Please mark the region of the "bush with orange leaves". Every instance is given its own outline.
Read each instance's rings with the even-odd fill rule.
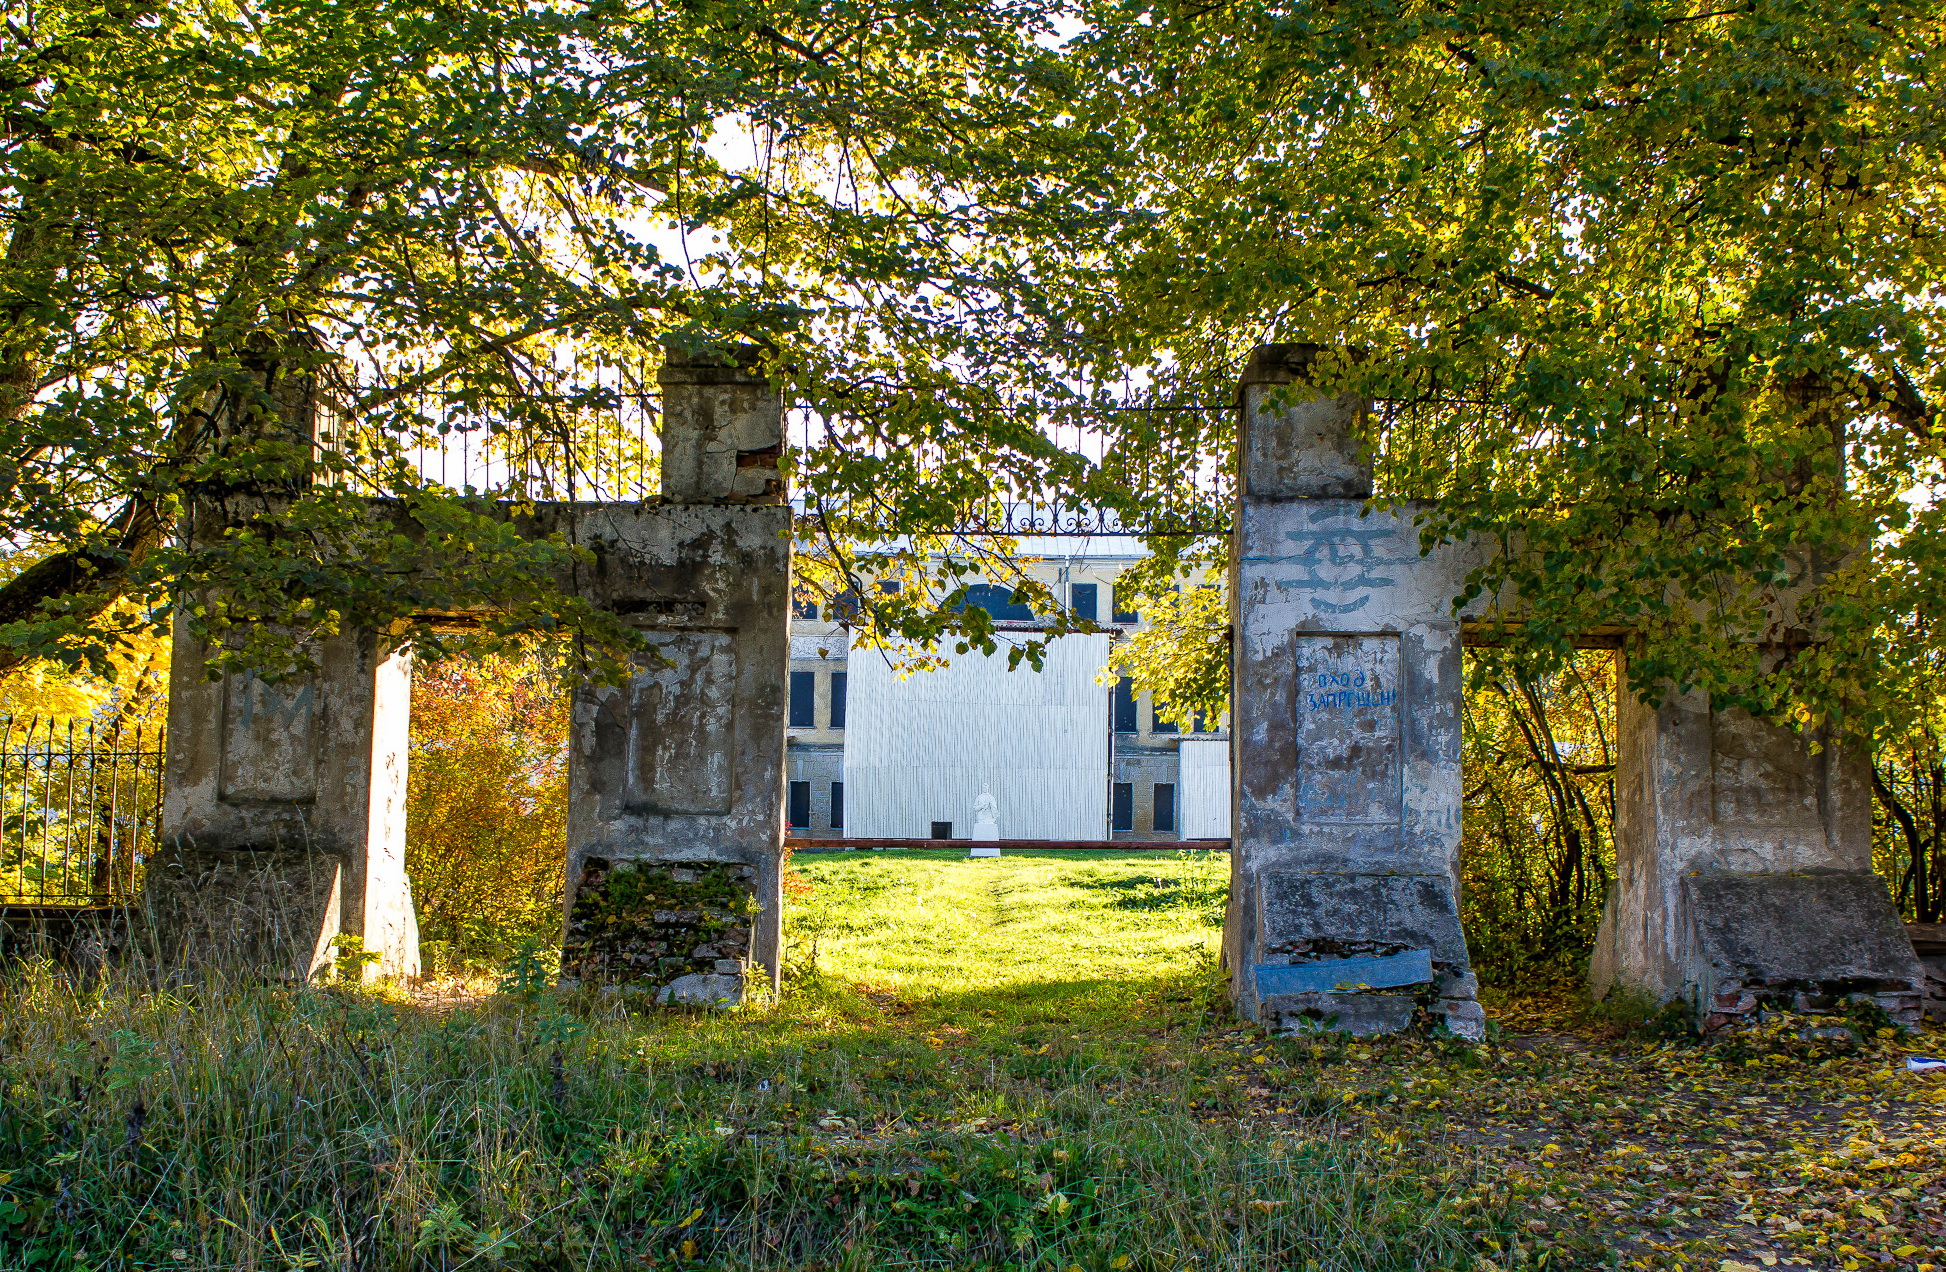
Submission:
[[[422,667],[415,677],[409,779],[407,860],[429,971],[498,964],[528,939],[551,945],[560,939],[566,832],[567,697],[557,676],[545,666],[500,657]]]

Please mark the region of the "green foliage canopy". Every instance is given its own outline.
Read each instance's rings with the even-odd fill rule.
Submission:
[[[1369,393],[1382,496],[1440,501],[1422,523],[1427,542],[1486,534],[1509,547],[1478,585],[1519,590],[1515,654],[1533,665],[1563,667],[1584,632],[1629,631],[1631,685],[1651,693],[1671,679],[1775,716],[1866,726],[1895,705],[1872,669],[1909,648],[1937,647],[1940,605],[1937,404],[1946,386],[1940,363],[1940,74],[1946,24],[1937,5],[1597,0],[1565,8],[1496,0],[1397,4],[1243,0],[1212,7],[1100,4],[1081,50],[1087,116],[1135,155],[1132,200],[1142,208],[1074,279],[1100,277],[1112,256],[1112,302],[1090,289],[1069,312],[1181,395],[1219,395],[1250,344],[1275,339],[1325,347],[1319,388]],[[1814,586],[1826,644],[1782,604]]]
[[[1004,349],[978,313],[937,316],[943,297],[999,294],[1012,261],[978,246],[990,223],[1035,200],[1042,156],[1070,148],[1033,68],[1048,58],[1034,5],[945,4],[883,13],[870,5],[437,3],[417,0],[58,1],[12,12],[0,67],[0,519],[35,562],[0,588],[0,663],[42,658],[101,667],[118,625],[166,619],[171,598],[198,597],[184,612],[201,635],[230,639],[237,660],[288,664],[308,639],[346,625],[414,624],[423,652],[453,641],[423,616],[463,608],[485,615],[475,646],[573,634],[625,646],[630,634],[554,586],[574,545],[521,542],[475,493],[421,476],[410,453],[461,428],[494,425],[526,450],[491,495],[575,497],[575,453],[670,348],[704,352],[755,341],[775,374],[815,399],[866,393],[965,348]],[[907,437],[882,433],[877,464],[896,482]],[[224,514],[204,535],[175,536],[180,517],[216,507]],[[1046,438],[1024,425],[994,443],[1048,455]],[[988,480],[963,464],[947,483]],[[723,135],[751,140],[746,164]],[[398,515],[369,515],[374,494]]]
[[[1321,345],[1318,389],[1369,393],[1384,496],[1439,501],[1422,524],[1428,541],[1478,533],[1509,547],[1478,585],[1519,590],[1515,656],[1557,668],[1588,630],[1631,632],[1630,683],[1649,692],[1672,680],[1779,717],[1870,726],[1896,709],[1874,668],[1910,649],[1937,649],[1939,223],[1941,13],[1936,5],[1598,0],[1567,9],[1514,2],[1044,2],[467,5],[391,0],[111,4],[66,0],[23,12],[1,57],[0,516],[42,558],[0,590],[5,657],[100,662],[125,593],[156,601],[202,588],[199,631],[253,633],[269,658],[330,627],[483,607],[486,642],[568,634],[627,641],[551,584],[574,545],[519,543],[479,501],[418,475],[404,450],[453,425],[490,420],[551,456],[573,449],[662,352],[751,342],[817,426],[793,476],[820,503],[833,592],[927,565],[939,534],[1009,494],[1154,516],[1182,505],[1181,475],[1228,459],[1234,425],[1219,411],[1107,411],[1137,402],[1220,404],[1248,347],[1269,339]],[[861,608],[860,621],[924,638],[984,636],[951,571]],[[301,510],[192,547],[164,532],[195,499],[268,502],[296,493]],[[541,465],[495,494],[572,494],[572,464]],[[354,499],[393,497],[405,519],[376,524]],[[304,425],[323,415],[340,441],[314,454]],[[1168,560],[1207,563],[1208,545],[1171,539]]]

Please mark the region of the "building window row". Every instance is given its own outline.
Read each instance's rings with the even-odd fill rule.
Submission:
[[[812,783],[808,781],[791,781],[788,785],[787,814],[786,828],[796,830],[812,830]],[[839,780],[830,783],[828,825],[831,830],[842,830],[844,823],[844,784]]]
[[[1139,732],[1139,706],[1130,677],[1121,677],[1114,688],[1113,699],[1113,732],[1132,734]],[[1174,734],[1179,732],[1178,725],[1164,719],[1161,713],[1152,706],[1150,714],[1151,732],[1158,734]],[[1206,732],[1206,721],[1203,712],[1194,712],[1190,722],[1190,733]]]
[[[855,619],[863,606],[862,598],[856,590],[849,588],[821,605],[815,594],[807,590],[794,593],[792,601],[792,616],[795,620],[845,622]],[[897,595],[902,586],[899,580],[879,580],[874,587],[881,595]]]
[[[1174,833],[1177,825],[1176,812],[1176,789],[1174,783],[1155,783],[1152,788],[1152,804],[1151,831]],[[1117,782],[1112,785],[1111,800],[1111,830],[1117,832],[1130,832],[1134,830],[1134,783]]]
[[[1037,617],[1029,606],[1014,599],[1014,588],[984,583],[971,586],[961,607],[971,606],[985,609],[994,619],[1004,621],[1034,621]],[[859,597],[848,591],[823,605],[811,593],[798,593],[792,599],[792,618],[804,621],[817,621],[821,618],[841,622],[854,618],[860,608]],[[1078,583],[1069,587],[1069,610],[1076,617],[1090,621],[1100,621],[1102,584]],[[1110,619],[1116,625],[1132,625],[1140,622],[1138,610],[1117,607],[1115,588],[1108,586]],[[896,594],[901,590],[897,581],[885,580],[876,585],[883,594]]]
[[[816,684],[819,672],[801,671],[789,674],[788,726],[794,728],[816,728]],[[830,687],[828,699],[827,728],[844,729],[846,723],[847,672],[830,673]]]

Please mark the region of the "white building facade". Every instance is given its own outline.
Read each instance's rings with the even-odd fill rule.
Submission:
[[[938,670],[904,670],[896,651],[851,647],[849,631],[812,605],[799,603],[793,623],[787,762],[786,824],[794,838],[967,838],[983,791],[992,797],[1002,840],[1170,840],[1229,836],[1228,736],[1219,728],[1186,734],[1158,717],[1153,703],[1132,693],[1127,681],[1103,683],[1111,642],[1139,625],[1139,617],[1117,603],[1115,580],[1138,557],[1086,550],[1086,542],[1024,541],[1021,569],[1048,585],[1057,602],[1112,629],[1106,633],[1068,636],[1050,643],[1039,671],[1025,661],[1008,670],[1008,651],[1036,634],[1033,616],[1008,606],[1011,588],[1000,585],[974,597],[994,613],[999,633],[996,654],[965,653]]]

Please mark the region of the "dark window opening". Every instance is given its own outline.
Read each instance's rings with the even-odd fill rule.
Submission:
[[[1075,584],[1071,586],[1070,609],[1075,617],[1091,621],[1098,620],[1098,584]]]
[[[1202,733],[1210,731],[1206,726],[1205,714],[1200,710],[1192,713],[1189,731],[1193,733]]]
[[[1112,815],[1111,826],[1113,831],[1133,831],[1133,786],[1129,783],[1114,783],[1112,789]]]
[[[1159,783],[1154,785],[1153,829],[1158,832],[1175,832],[1176,826],[1175,785]]]
[[[828,713],[829,727],[833,729],[845,728],[846,718],[847,673],[837,672],[831,675],[830,701]]]
[[[865,606],[865,599],[856,589],[848,587],[842,592],[832,597],[827,607],[827,617],[833,622],[848,623],[856,619]],[[900,593],[901,585],[897,580],[882,580],[877,582],[876,589],[880,594],[892,595]]]
[[[820,616],[820,609],[816,600],[804,595],[793,596],[792,605],[792,618],[797,620],[816,621]]]
[[[1113,693],[1113,731],[1117,733],[1138,733],[1138,716],[1136,699],[1133,693],[1132,680],[1125,676],[1118,680]]]
[[[829,822],[832,829],[842,829],[844,824],[844,783],[834,781],[831,785],[830,802],[830,815]]]
[[[952,838],[953,823],[949,821],[933,821],[931,825],[931,831],[930,838],[937,840],[948,840]]]
[[[1123,609],[1124,590],[1120,588],[1111,588],[1111,599],[1112,621],[1117,624],[1133,624],[1139,622],[1139,614],[1133,609]]]
[[[791,781],[789,785],[787,827],[794,829],[806,829],[810,827],[811,819],[811,784],[807,781]]]
[[[789,678],[788,726],[795,728],[815,728],[815,690],[816,672],[791,672]]]
[[[1157,704],[1152,707],[1152,732],[1159,734],[1167,733],[1172,734],[1178,732],[1178,726],[1164,718],[1162,707]]]
[[[965,600],[955,611],[963,610],[968,607],[976,607],[986,610],[993,619],[1004,621],[1032,621],[1035,616],[1028,604],[1015,602],[1015,590],[992,584],[974,584],[967,589]]]

